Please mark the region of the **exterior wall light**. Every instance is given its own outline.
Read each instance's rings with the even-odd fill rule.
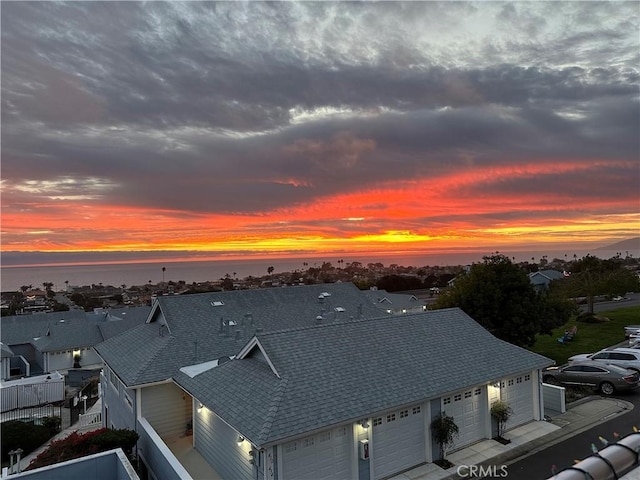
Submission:
[[[198,408],[197,406],[197,411],[200,412],[201,412],[204,407],[202,403],[199,403]]]
[[[359,423],[359,424],[363,429],[367,430],[369,428],[369,424],[368,423],[366,420],[361,420]]]
[[[245,439],[242,435],[238,436],[237,441],[237,445],[239,446],[243,445],[242,444],[245,440]]]

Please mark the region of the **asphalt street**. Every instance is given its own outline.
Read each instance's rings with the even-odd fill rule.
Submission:
[[[601,450],[605,445],[599,440],[600,436],[612,443],[616,441],[615,432],[621,437],[632,432],[633,425],[640,429],[640,391],[612,396],[633,404],[634,408],[628,412],[610,419],[559,443],[549,446],[522,459],[507,465],[508,478],[523,480],[543,480],[552,476],[553,466],[558,471],[573,465],[575,460],[581,460],[593,454],[592,445]],[[487,477],[491,478],[501,478],[499,477]]]

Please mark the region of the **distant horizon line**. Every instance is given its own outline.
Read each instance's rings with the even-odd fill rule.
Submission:
[[[379,251],[340,251],[318,252],[299,251],[279,252],[258,252],[254,251],[232,252],[225,252],[194,250],[136,250],[48,251],[16,251],[0,252],[1,264],[2,268],[46,267],[51,266],[77,266],[157,263],[164,261],[169,263],[207,261],[245,261],[250,262],[276,260],[323,260],[328,257],[375,258],[433,256],[467,255],[478,254],[479,258],[496,253],[500,253],[509,256],[526,253],[544,254],[550,252],[560,259],[557,255],[561,252],[566,260],[572,260],[578,251],[580,259],[586,254],[596,254],[603,251],[625,253],[618,248],[606,248],[614,245],[598,246],[576,245],[569,249],[564,245],[538,245],[531,247],[522,246],[500,247],[489,251],[484,248],[456,247],[413,250]],[[633,251],[631,256],[640,256],[640,245]],[[629,241],[636,240],[632,237]]]

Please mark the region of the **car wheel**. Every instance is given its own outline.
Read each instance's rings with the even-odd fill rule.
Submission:
[[[610,395],[614,393],[615,389],[612,383],[608,382],[603,382],[602,384],[601,382],[599,389],[602,394],[606,395]]]
[[[555,377],[548,375],[550,376],[547,376],[543,377],[543,382],[550,385],[558,386],[561,384],[560,383]]]

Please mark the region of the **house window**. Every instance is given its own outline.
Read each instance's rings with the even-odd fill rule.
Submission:
[[[296,451],[297,449],[297,442],[291,442],[287,444],[286,443],[284,448],[286,453],[290,453]]]
[[[461,400],[462,396],[461,394],[457,394],[455,395],[454,396],[454,402],[459,401]]]
[[[126,401],[130,408],[133,408],[132,398],[127,390],[123,390],[124,396]]]
[[[522,377],[517,377],[516,382],[517,383],[519,384],[522,383]]]
[[[319,441],[320,443],[330,441],[331,439],[331,432],[329,431],[330,432],[325,432],[320,435],[319,437]]]
[[[445,404],[446,405],[451,403],[451,397],[447,397],[443,399],[443,404]]]
[[[503,388],[505,387],[505,383],[503,380],[500,384],[500,387]]]
[[[481,393],[481,388],[476,388],[474,391],[474,395],[480,395]]]
[[[508,382],[508,386],[512,386],[514,385],[514,381],[513,379],[509,379]]]
[[[419,414],[421,411],[421,407],[419,406],[414,406],[412,410],[412,414]]]
[[[530,381],[530,374],[528,374],[524,376],[524,380],[526,381]]]
[[[403,418],[408,417],[409,413],[408,409],[406,410],[401,410],[400,413],[400,418]]]
[[[378,426],[382,424],[382,418],[380,417],[373,419],[373,426]]]
[[[396,420],[396,414],[394,413],[386,415],[386,419],[387,423],[392,422]]]
[[[305,448],[307,448],[312,446],[315,444],[315,440],[314,437],[308,437],[302,440],[302,447]]]
[[[467,399],[465,398],[470,398],[472,395],[472,391],[468,391],[464,393],[464,398]]]
[[[118,389],[118,379],[113,370],[109,369],[109,378],[111,383],[114,387],[114,388]]]
[[[341,427],[337,429],[336,430],[336,437],[341,437],[346,435],[347,433],[347,428],[345,427]]]

